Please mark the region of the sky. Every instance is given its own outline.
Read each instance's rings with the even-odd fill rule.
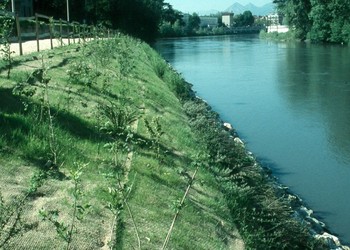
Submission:
[[[272,0],[240,0],[236,1],[232,0],[164,0],[164,2],[170,3],[173,7],[173,8],[181,11],[185,13],[190,13],[203,11],[214,10],[223,11],[232,5],[237,2],[243,5],[245,5],[249,3],[252,3],[257,6],[262,6],[268,3],[272,2]]]

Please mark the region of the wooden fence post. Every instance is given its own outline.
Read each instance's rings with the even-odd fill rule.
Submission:
[[[79,38],[78,43],[80,43],[80,35],[81,37],[80,30],[80,25],[79,23],[77,30],[78,28],[78,40]]]
[[[15,18],[17,29],[17,34],[19,46],[20,55],[23,55],[23,51],[22,44],[21,34],[20,23],[18,14],[17,12]]]
[[[37,52],[41,51],[40,50],[39,41],[39,26],[38,15],[39,14],[35,13],[35,18],[36,28],[36,32],[37,48]]]
[[[53,19],[49,19],[49,28],[50,40],[50,44],[52,50],[53,48],[53,26],[52,28],[53,24]]]
[[[84,44],[85,40],[85,25],[81,26],[83,27],[80,26],[81,33],[82,35],[82,40]]]
[[[73,25],[73,34],[72,32],[73,36],[73,42],[75,45],[75,35],[76,27],[74,22]]]
[[[62,19],[61,18],[59,19],[60,23],[60,36],[61,46],[63,46],[63,42],[62,31]]]
[[[68,44],[70,45],[71,44],[70,41],[70,23],[67,22],[68,36]]]

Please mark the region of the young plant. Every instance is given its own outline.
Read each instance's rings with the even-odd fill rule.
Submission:
[[[154,117],[150,123],[147,119],[144,119],[145,123],[145,125],[150,136],[151,144],[151,149],[155,149],[156,153],[156,158],[161,161],[162,160],[161,157],[162,156],[161,151],[161,143],[160,141],[165,132],[164,132],[160,123],[160,117]]]
[[[46,220],[52,223],[56,230],[57,235],[63,240],[65,241],[66,245],[65,249],[71,249],[71,245],[73,238],[77,232],[76,227],[76,222],[82,220],[91,206],[89,204],[81,205],[81,199],[83,195],[83,191],[81,187],[81,177],[83,170],[88,164],[75,163],[76,167],[76,171],[71,171],[71,177],[73,181],[74,186],[72,196],[72,215],[69,222],[59,222],[59,216],[60,210],[53,210],[47,211],[43,209],[39,211],[39,215],[41,216],[44,221]]]
[[[110,248],[111,249],[115,249],[118,242],[119,237],[119,233],[121,233],[122,223],[123,223],[120,215],[123,209],[123,203],[121,195],[121,193],[118,187],[108,187],[109,201],[108,199],[106,207],[110,210],[113,215],[112,225],[111,227],[110,238],[108,244]]]
[[[80,60],[75,62],[71,65],[69,70],[67,70],[67,73],[69,78],[69,82],[73,84],[79,84],[84,85],[90,88],[97,80],[97,79],[101,74],[100,72],[87,62],[82,59]]]
[[[135,43],[130,37],[129,39],[123,39],[119,41],[115,47],[116,53],[117,61],[119,65],[119,80],[121,80],[124,78],[128,79],[129,75],[131,74],[135,67],[134,54],[133,50],[131,46],[136,44]]]
[[[175,210],[176,211],[166,237],[163,244],[161,249],[163,250],[166,249],[167,246],[169,242],[175,223],[180,213],[180,212],[184,206],[185,201],[190,190],[193,184],[200,167],[204,164],[200,161],[196,160],[192,162],[192,164],[195,169],[195,170],[190,180],[189,181],[187,188],[181,200],[178,200],[174,201],[173,206]]]
[[[21,223],[21,217],[24,206],[28,198],[34,196],[37,191],[43,184],[48,175],[43,171],[39,171],[32,176],[30,180],[30,184],[28,188],[22,197],[15,197],[13,204],[8,204],[4,202],[1,192],[0,193],[0,249],[3,249],[8,241],[16,234],[22,230],[23,226]]]
[[[141,249],[141,242],[137,225],[131,208],[128,202],[128,198],[131,192],[136,178],[136,173],[134,179],[134,180],[129,187],[126,183],[126,178],[125,173],[123,170],[123,166],[121,166],[117,169],[113,169],[113,171],[108,174],[105,174],[105,176],[113,181],[112,187],[108,187],[109,199],[107,203],[107,208],[111,211],[114,216],[110,235],[112,236],[109,242],[110,249],[116,249],[118,241],[118,233],[121,233],[122,223],[121,214],[125,206],[133,225],[135,231],[135,235],[137,240],[138,249]]]
[[[7,78],[9,79],[13,63],[13,59],[12,54],[15,52],[11,51],[10,40],[13,28],[14,22],[14,20],[12,16],[8,14],[6,10],[6,6],[9,2],[7,0],[3,2],[5,3],[0,3],[0,51],[2,55],[2,59],[5,63],[7,70]]]
[[[53,120],[53,116],[51,112],[51,107],[49,95],[49,87],[48,85],[51,80],[51,78],[47,75],[48,69],[49,68],[45,66],[44,61],[42,56],[42,68],[38,70],[37,74],[36,72],[36,77],[38,81],[42,83],[44,87],[43,106],[46,107],[47,111],[48,118],[49,134],[49,145],[52,156],[51,155],[52,159],[53,165],[57,166],[58,151],[58,144],[56,138],[54,124]]]

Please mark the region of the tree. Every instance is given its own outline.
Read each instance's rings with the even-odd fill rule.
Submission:
[[[163,16],[163,8],[164,4],[163,0],[69,0],[72,21],[85,22],[89,24],[101,24],[108,25],[115,29],[119,29],[127,33],[150,42],[154,40],[158,33],[158,28]],[[34,8],[35,12],[54,17],[56,19],[60,18],[65,19],[67,14],[65,5],[67,1],[59,0],[34,0]]]
[[[199,29],[201,20],[200,19],[200,18],[197,13],[192,13],[194,14],[190,15],[188,21],[186,29],[186,33],[190,35],[194,33],[194,31]]]
[[[310,39],[315,42],[347,43],[350,41],[350,0],[300,0],[302,1],[294,0],[274,0],[274,3],[277,4],[278,12],[284,15],[289,25],[295,32],[296,37],[304,41],[309,33]]]
[[[331,35],[331,14],[328,8],[328,3],[326,1],[322,0],[311,0],[312,9],[309,15],[312,22],[312,26],[310,32],[310,39],[316,42],[327,42]]]
[[[311,28],[312,22],[309,17],[309,14],[311,10],[311,4],[310,0],[274,0],[273,3],[277,4],[278,12],[283,14],[289,26],[295,31],[295,37],[304,40],[307,38],[307,35]]]
[[[171,5],[168,3],[164,3],[162,13],[162,21],[164,22],[168,22],[172,25],[177,21],[179,21],[181,25],[183,25],[184,27],[185,24],[182,19],[183,17],[183,16],[180,11],[173,9],[172,5]]]
[[[253,15],[252,15],[251,11],[244,11],[244,13],[243,14],[239,14],[234,17],[235,26],[240,27],[244,27],[253,25],[255,20]]]
[[[331,42],[340,43],[348,43],[350,40],[350,34],[349,30],[350,26],[350,19],[349,15],[350,11],[350,0],[345,0],[341,1],[339,0],[337,1],[331,1],[329,4],[329,9],[331,10],[332,22],[330,26],[331,30],[331,35],[330,40]]]

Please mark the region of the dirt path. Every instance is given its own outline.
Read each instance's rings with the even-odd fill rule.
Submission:
[[[22,43],[22,45],[23,55],[28,54],[33,52],[37,52],[37,41],[35,40],[33,41],[27,41]],[[40,51],[51,49],[51,44],[50,39],[41,39],[43,40],[39,40],[39,47]],[[20,52],[19,43],[12,43],[11,46],[11,51],[13,51],[16,56],[20,55]],[[61,41],[57,39],[53,39],[52,41],[53,45],[54,48],[62,46],[61,45]],[[69,43],[68,39],[63,39],[62,42],[63,46],[68,45]],[[74,40],[70,39],[70,43],[74,43]],[[78,43],[79,39],[75,39],[75,43]]]

